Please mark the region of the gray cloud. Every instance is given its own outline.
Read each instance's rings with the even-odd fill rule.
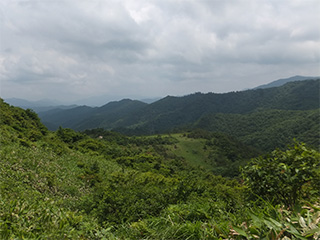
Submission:
[[[65,0],[47,1],[27,0],[15,1],[5,0],[0,3],[1,52],[0,58],[1,96],[26,98],[31,100],[42,98],[58,98],[63,101],[68,101],[100,95],[104,95],[119,99],[126,97],[144,98],[158,96],[187,94],[198,91],[206,92],[210,91],[217,92],[233,91],[256,86],[280,78],[296,75],[319,75],[320,45],[319,13],[320,3],[316,0],[287,0],[283,1],[269,0],[233,0],[229,1],[215,0],[180,0],[176,1],[162,0],[131,0],[85,1]]]

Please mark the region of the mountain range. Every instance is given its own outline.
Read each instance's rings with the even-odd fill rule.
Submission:
[[[9,104],[15,106],[20,107],[24,109],[31,109],[37,113],[47,111],[54,109],[69,109],[77,107],[77,105],[76,104],[68,105],[64,105],[58,101],[55,100],[45,99],[40,100],[36,101],[31,101],[19,98],[6,98],[5,101]]]
[[[46,111],[54,109],[68,109],[73,108],[84,105],[89,106],[101,106],[105,104],[97,104],[100,103],[104,103],[111,102],[105,99],[112,99],[112,96],[108,96],[100,95],[102,96],[97,96],[85,99],[79,100],[72,104],[66,104],[61,102],[57,100],[48,99],[44,99],[36,101],[32,101],[19,98],[5,98],[4,100],[11,105],[25,109],[29,108],[33,110],[37,113]],[[253,89],[276,87],[284,85],[286,83],[294,81],[298,81],[314,79],[319,79],[320,77],[316,77],[298,76],[298,75],[292,77],[281,79],[271,82],[267,84],[261,85]],[[139,101],[150,104],[157,101],[161,99],[160,97],[150,98],[140,99]]]
[[[173,96],[168,96],[150,103],[136,100],[126,99],[110,102],[100,107],[95,107],[71,105],[53,105],[61,103],[47,100],[34,102],[17,99],[5,100],[10,104],[26,108],[30,108],[37,112],[42,122],[51,130],[57,130],[59,126],[80,131],[99,128],[116,131],[129,135],[148,135],[184,131],[198,128],[213,132],[219,132],[234,136],[245,143],[259,148],[263,146],[268,150],[289,143],[294,137],[314,146],[319,146],[319,130],[320,126],[319,111],[319,78],[311,77],[296,76],[285,79],[281,79],[253,89],[235,92],[223,93],[195,93],[181,97]]]
[[[153,103],[148,104],[135,100],[125,99],[115,102],[110,102],[100,107],[91,107],[83,106],[70,109],[56,109],[38,114],[42,121],[50,130],[55,130],[60,126],[80,131],[97,128],[112,130],[131,135],[150,135],[195,128],[200,128],[217,132],[224,132],[239,137],[244,141],[250,142],[254,145],[261,131],[269,131],[265,136],[276,129],[281,133],[281,123],[287,123],[285,138],[300,136],[306,131],[303,127],[311,127],[316,130],[319,123],[319,93],[320,79],[290,82],[278,87],[257,89],[219,94],[213,93],[196,93],[181,97],[168,96]],[[241,129],[230,133],[230,129],[234,129],[238,126],[245,127],[246,135],[241,135]],[[316,133],[309,142],[316,145],[318,136]],[[246,131],[253,127],[253,132]],[[275,142],[277,134],[273,135]],[[251,133],[251,139],[247,138]],[[252,126],[248,126],[249,121]]]

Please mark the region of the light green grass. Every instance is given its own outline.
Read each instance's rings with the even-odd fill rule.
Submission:
[[[199,167],[204,169],[211,170],[213,167],[207,163],[208,157],[208,153],[204,148],[205,143],[205,139],[195,139],[186,137],[180,134],[172,134],[171,136],[177,139],[178,143],[175,144],[168,147],[169,151],[180,157],[182,157],[191,165],[195,167]]]

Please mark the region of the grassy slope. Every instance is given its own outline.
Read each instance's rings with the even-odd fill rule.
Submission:
[[[234,177],[238,175],[239,166],[242,166],[252,158],[261,154],[261,152],[245,145],[231,137],[223,134],[207,133],[199,134],[196,130],[188,133],[183,133],[171,134],[170,136],[176,139],[176,144],[167,145],[167,152],[184,159],[188,165],[219,175],[231,177]]]
[[[77,166],[80,161],[86,164],[98,159],[95,157],[90,157],[74,152],[59,156],[49,149],[43,149],[42,147],[35,145],[31,148],[27,148],[17,144],[10,145],[1,147],[0,156],[2,161],[0,163],[1,175],[0,188],[1,186],[0,209],[1,214],[0,229],[0,235],[1,239],[14,238],[21,239],[23,238],[34,239],[38,236],[49,239],[78,239],[85,235],[88,236],[85,224],[91,223],[91,228],[97,228],[97,223],[95,219],[80,213],[77,209],[80,202],[86,195],[92,194],[92,190],[81,178],[85,171]],[[115,168],[107,162],[102,165],[111,172]]]
[[[169,151],[170,151],[174,154],[187,160],[188,163],[195,167],[200,167],[204,169],[211,170],[212,170],[213,166],[209,164],[208,163],[208,154],[209,153],[204,150],[205,143],[205,139],[199,139],[189,138],[185,136],[182,135],[184,134],[172,134],[173,137],[177,139],[178,142],[174,145],[168,146]]]
[[[99,165],[99,171],[105,176],[121,168],[117,164],[101,156],[96,156],[69,149],[67,145],[58,139],[55,134],[47,131],[33,112],[10,106],[1,100],[0,105],[0,190],[0,239],[91,239],[100,229],[96,218],[82,213],[79,207],[85,199],[94,192],[90,184],[90,168],[96,161]]]

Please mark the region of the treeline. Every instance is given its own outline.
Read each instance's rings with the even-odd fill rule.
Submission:
[[[261,239],[317,239],[319,235],[320,157],[319,152],[300,143],[295,143],[285,151],[278,150],[266,156],[256,157],[241,169],[241,173],[227,178],[214,173],[210,170],[193,166],[190,161],[196,152],[205,157],[211,155],[215,166],[221,162],[220,168],[224,166],[226,170],[229,165],[223,165],[224,161],[230,162],[246,161],[246,154],[256,156],[259,152],[225,135],[198,130],[169,135],[159,135],[139,137],[130,137],[114,132],[98,129],[79,132],[61,127],[55,132],[48,131],[32,111],[19,109],[0,101],[0,157],[0,190],[0,239],[252,239],[256,238]],[[190,142],[197,146],[184,155],[179,150],[185,150]]]

